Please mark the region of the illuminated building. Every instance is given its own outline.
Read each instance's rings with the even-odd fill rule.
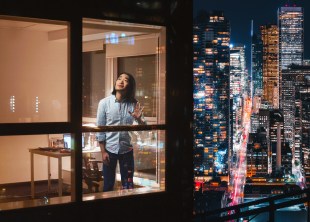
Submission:
[[[282,175],[284,173],[288,174],[292,172],[292,152],[289,146],[289,144],[284,141],[284,118],[282,112],[278,109],[268,110],[270,109],[259,109],[259,132],[263,132],[262,128],[266,130],[266,137],[267,145],[266,149],[268,152],[268,174],[273,174],[273,176]]]
[[[309,182],[310,176],[310,161],[309,157],[310,151],[310,136],[309,138],[310,132],[310,72],[309,75],[304,76],[303,81],[295,95],[296,100],[295,121],[295,145],[298,141],[300,144],[301,157],[300,161],[303,167],[307,182]],[[310,67],[308,67],[308,72],[310,71]]]
[[[241,137],[237,135],[238,131],[242,128],[242,101],[243,95],[247,92],[244,92],[247,88],[248,81],[245,64],[245,45],[236,45],[231,47],[230,52],[230,97],[232,100],[232,127],[233,141],[234,143]]]
[[[289,68],[290,64],[303,65],[304,49],[304,23],[303,7],[297,7],[294,5],[288,5],[288,4],[284,7],[280,7],[278,10],[278,16],[279,38],[279,67],[280,73],[279,77],[281,82],[283,73],[285,69]],[[283,107],[285,118],[285,140],[289,142],[290,144],[294,143],[293,126],[293,120],[289,118],[294,114],[288,110],[292,109],[288,105],[288,101],[285,97],[288,95],[281,95],[283,93],[289,93],[287,88],[285,89],[280,89],[280,97],[284,99],[279,102],[282,109]],[[281,87],[285,87],[285,82],[279,86]],[[294,107],[294,105],[291,106]]]
[[[249,139],[247,147],[247,175],[248,177],[259,176],[263,176],[261,177],[267,176],[268,172],[268,153],[267,134],[266,129],[262,127],[257,129],[257,133],[250,133],[249,135]]]
[[[284,143],[284,118],[282,112],[278,109],[270,111],[270,128],[269,133],[270,141],[272,156],[272,172],[274,175],[278,173],[281,175],[284,173],[288,174],[292,172],[292,153],[288,143]]]
[[[227,174],[228,169],[227,162],[229,143],[229,63],[229,57],[230,29],[229,21],[224,16],[222,12],[218,11],[208,12],[210,13],[203,12],[195,19],[193,29],[193,72],[194,78],[193,80],[194,90],[194,165],[195,175],[209,175],[218,174],[220,175]]]
[[[280,70],[286,69],[289,65],[293,63],[295,64],[302,65],[303,61],[304,50],[304,46],[303,15],[303,8],[294,6],[289,6],[285,7],[280,7],[278,10],[278,16],[279,38],[279,56]]]
[[[255,34],[252,37],[252,61],[251,59],[252,67],[252,72],[253,96],[261,96],[262,94],[262,90],[263,76],[262,71],[263,73],[263,45],[261,37]]]
[[[260,107],[263,87],[263,45],[261,37],[255,34],[252,35],[251,52],[252,57],[251,59],[251,63],[252,89],[253,108],[251,118],[251,132],[254,133],[257,131],[258,127],[259,120],[258,119],[258,112]]]
[[[192,91],[192,2],[176,1],[172,4],[167,1],[142,2],[138,1],[121,1],[71,2],[63,1],[60,7],[59,2],[47,1],[42,4],[32,0],[24,4],[12,1],[1,4],[0,28],[1,58],[1,120],[0,129],[1,141],[0,145],[1,173],[1,221],[37,221],[39,217],[41,221],[93,221],[103,216],[105,221],[167,221],[172,219],[176,221],[189,221],[193,218],[192,201],[192,151],[191,147],[192,137],[192,108],[193,104]],[[113,85],[113,78],[117,78],[118,68],[118,58],[129,58],[134,55],[156,55],[156,61],[152,65],[156,70],[156,87],[153,91],[155,97],[156,116],[150,118],[148,125],[131,125],[124,128],[114,127],[95,128],[91,126],[84,126],[83,121],[90,118],[84,116],[83,103],[84,66],[83,61],[84,52],[94,51],[97,47],[105,52],[104,59],[98,57],[103,73],[100,68],[91,70],[98,76],[105,78],[98,93],[102,98],[107,91],[106,85]],[[147,132],[156,131],[156,147],[151,148],[156,151],[156,166],[166,166],[156,173],[155,179],[163,190],[155,193],[153,188],[139,191],[135,188],[127,191],[123,190],[116,191],[119,195],[100,192],[96,194],[85,193],[83,160],[84,152],[82,140],[84,132],[104,131],[109,132],[111,128],[115,131]],[[49,148],[51,135],[71,134],[72,151],[66,150],[67,157],[62,158],[63,154],[57,148],[54,153],[59,158],[36,157],[30,158],[29,148]],[[121,34],[123,30],[135,38],[135,45],[130,45],[132,37],[124,37],[116,44],[104,45],[106,36],[104,33],[117,33]],[[38,160],[34,165],[35,177],[31,179],[31,159]],[[30,183],[37,185],[42,184],[42,189],[31,189],[35,196],[31,197]],[[63,186],[64,190],[54,188],[53,184],[61,184],[69,181],[71,185]],[[112,55],[110,46],[115,49],[116,54]],[[48,184],[48,178],[52,178],[50,190]],[[143,76],[149,76],[149,72],[144,70]],[[181,172],[180,176],[176,176],[175,172]],[[47,173],[50,164],[51,174]],[[141,74],[141,70],[137,70],[137,74]],[[160,175],[165,175],[164,181]],[[141,161],[146,159],[141,156]]]
[[[284,133],[286,141],[290,142],[293,150],[294,155],[294,159],[302,164],[305,170],[306,174],[310,174],[308,159],[309,153],[309,132],[310,127],[309,123],[310,107],[310,88],[309,84],[310,72],[310,66],[304,66],[292,65],[287,69],[283,70],[282,73],[283,102],[282,102],[284,117]]]
[[[279,108],[279,63],[278,42],[279,36],[278,27],[275,25],[265,25],[260,27],[263,45],[263,99],[269,103],[271,107],[275,108]]]

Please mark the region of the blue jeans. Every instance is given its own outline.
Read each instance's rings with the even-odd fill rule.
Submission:
[[[112,191],[114,187],[116,171],[117,161],[119,161],[120,171],[121,177],[122,189],[132,189],[133,187],[134,162],[133,151],[133,150],[124,154],[116,154],[108,152],[110,161],[108,165],[104,164],[103,165],[103,192],[110,191]]]

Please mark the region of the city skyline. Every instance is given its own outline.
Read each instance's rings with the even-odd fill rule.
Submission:
[[[223,11],[225,17],[230,21],[231,31],[231,44],[244,44],[246,48],[246,59],[247,69],[250,70],[250,55],[251,33],[251,20],[253,20],[253,24],[254,32],[258,34],[260,25],[277,24],[277,11],[279,7],[284,6],[289,2],[298,6],[303,7],[304,11],[304,59],[310,59],[310,42],[307,42],[307,38],[310,38],[310,1],[302,0],[297,1],[279,0],[263,0],[255,2],[243,0],[228,1],[226,0],[194,0],[193,11],[194,18],[201,10],[208,11],[216,10]]]
[[[291,1],[284,4],[279,2],[270,12],[277,18],[273,20],[271,15],[258,7],[255,11],[264,15],[268,22],[259,22],[255,19],[257,14],[239,6],[238,10],[232,7],[228,11],[233,14],[226,13],[223,7],[213,7],[209,4],[209,8],[196,7],[200,9],[194,13],[193,32],[193,58],[194,138],[194,153],[195,199],[197,212],[201,211],[200,206],[211,200],[221,202],[222,207],[236,205],[250,201],[262,195],[271,196],[275,194],[287,193],[291,189],[303,189],[310,185],[309,156],[310,116],[308,111],[310,106],[310,67],[307,59],[305,43],[307,39],[305,33],[307,18],[304,13],[308,9]],[[215,207],[206,205],[202,210],[211,210]],[[212,192],[218,193],[219,197],[211,196]],[[234,25],[238,19],[243,19],[238,24]],[[251,25],[249,29],[245,28],[247,23]],[[229,8],[229,3],[224,6]],[[244,67],[247,60],[247,68]]]

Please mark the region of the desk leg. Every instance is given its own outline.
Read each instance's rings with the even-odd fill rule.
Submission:
[[[51,176],[50,161],[50,157],[48,157],[48,193],[50,193],[51,187]]]
[[[59,196],[62,196],[62,160],[60,156],[58,159],[58,181],[59,179],[58,184]]]
[[[34,198],[34,154],[32,153],[30,153],[31,163],[31,197]]]

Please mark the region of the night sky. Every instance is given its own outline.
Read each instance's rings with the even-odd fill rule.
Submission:
[[[194,0],[193,3],[194,17],[202,9],[207,11],[216,10],[220,10],[224,12],[224,16],[230,21],[231,27],[231,43],[241,43],[246,45],[247,68],[249,68],[250,50],[250,41],[251,20],[253,20],[254,26],[254,32],[259,33],[258,29],[260,25],[271,24],[277,24],[277,12],[278,8],[285,5],[289,0]],[[306,59],[310,59],[310,0],[298,0],[294,1],[290,0],[291,4],[295,3],[296,5],[304,8],[304,57]]]

